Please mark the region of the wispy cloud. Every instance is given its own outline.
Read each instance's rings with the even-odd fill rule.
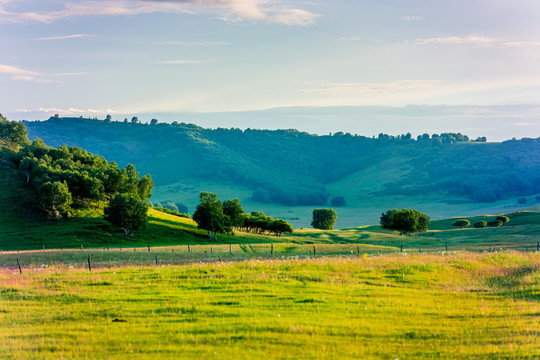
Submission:
[[[48,40],[56,40],[67,39],[71,39],[86,38],[93,37],[96,35],[84,34],[73,34],[69,35],[65,35],[46,37],[41,37],[36,39],[39,40],[43,40],[41,41]]]
[[[0,64],[0,74],[7,74],[15,76],[26,76],[37,75],[38,73],[34,71],[29,70],[20,68],[20,67],[9,65],[4,64]]]
[[[96,109],[88,108],[90,109],[68,108],[53,108],[55,107],[48,108],[40,107],[36,109],[18,109],[14,112],[21,113],[34,114],[38,114],[41,116],[45,114],[51,115],[54,114],[58,114],[62,116],[79,116],[84,115],[113,114],[117,114],[124,113],[119,111],[115,111],[111,109]]]
[[[432,88],[441,86],[442,82],[438,80],[406,80],[402,81],[398,81],[385,83],[331,83],[321,84],[308,89],[300,90],[303,92],[326,94],[359,94],[379,92],[400,91],[407,91],[411,90]]]
[[[462,45],[466,44],[481,45],[485,45],[492,44],[500,40],[499,39],[486,37],[476,36],[459,37],[457,36],[451,36],[449,37],[441,37],[422,39],[417,39],[413,42],[417,45],[441,44],[446,45]]]
[[[201,64],[209,62],[208,60],[168,60],[166,61],[160,61],[156,63],[164,65],[176,64],[178,65],[187,64]]]
[[[196,47],[199,46],[203,47],[220,46],[226,46],[231,44],[228,42],[213,42],[209,41],[205,42],[205,41],[200,42],[192,41],[163,41],[155,44],[158,45],[171,45],[188,46],[192,46]]]
[[[46,83],[53,82],[52,78],[59,77],[65,77],[78,76],[90,74],[89,72],[63,73],[46,74],[31,70],[25,69],[12,65],[0,64],[0,74],[4,74],[12,76],[12,80],[25,81],[30,81]]]
[[[402,18],[405,20],[410,22],[419,21],[423,20],[423,17],[419,16],[403,16]]]
[[[0,2],[0,22],[29,22],[33,21],[49,23],[68,18],[86,16],[105,16],[136,15],[158,13],[197,14],[205,10],[216,10],[222,13],[220,18],[233,21],[260,21],[290,25],[304,26],[313,24],[318,15],[302,9],[293,8],[283,5],[283,0],[275,0],[271,1],[265,0],[93,0],[75,4],[67,2],[62,9],[58,10],[29,12],[8,12],[1,4],[9,1]]]
[[[540,46],[540,42],[522,41],[509,41],[508,39],[479,36],[472,36],[459,37],[459,36],[440,37],[421,39],[415,39],[413,43],[416,45],[429,45],[433,44],[444,45],[471,45],[483,47],[503,48],[516,47],[535,47]]]

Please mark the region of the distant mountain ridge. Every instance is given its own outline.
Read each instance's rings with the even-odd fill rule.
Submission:
[[[53,117],[46,121],[25,122],[31,139],[39,137],[51,146],[76,145],[124,165],[129,162],[134,164],[141,173],[150,173],[157,186],[179,183],[188,179],[212,180],[236,184],[252,190],[252,200],[289,206],[298,205],[327,206],[335,195],[350,200],[353,189],[343,189],[340,194],[327,192],[328,185],[355,175],[360,183],[378,177],[386,179],[383,186],[363,194],[375,198],[382,195],[411,196],[430,193],[443,194],[450,199],[478,202],[490,202],[511,197],[540,193],[540,139],[511,140],[500,143],[469,142],[467,137],[458,133],[433,136],[425,135],[416,140],[407,134],[396,137],[381,134],[376,138],[340,133],[321,136],[295,130],[205,129],[196,125],[176,122],[172,124],[158,123],[153,125],[128,122],[105,121],[93,119]]]

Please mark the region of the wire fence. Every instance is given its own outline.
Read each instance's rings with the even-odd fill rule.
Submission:
[[[402,244],[398,247],[366,244],[301,244],[279,243],[245,244],[226,244],[206,245],[191,244],[172,246],[159,246],[153,247],[149,244],[144,248],[114,248],[110,247],[86,249],[82,245],[80,249],[49,249],[18,251],[10,251],[6,252],[0,249],[0,267],[12,269],[21,273],[26,268],[65,266],[78,268],[86,267],[90,270],[97,268],[122,266],[173,265],[194,263],[198,262],[237,261],[252,259],[285,259],[316,258],[334,256],[364,257],[400,253],[404,254],[417,253],[445,253],[457,251],[482,252],[496,252],[506,250],[525,252],[540,252],[540,242],[535,243],[464,245],[453,246],[448,243],[431,247],[418,248]]]

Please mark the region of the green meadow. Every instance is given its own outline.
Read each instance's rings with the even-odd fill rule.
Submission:
[[[449,252],[443,254],[408,254],[323,257],[315,259],[254,259],[243,261],[196,261],[183,265],[98,266],[91,271],[66,264],[36,266],[24,269],[21,275],[15,267],[3,267],[0,272],[0,358],[21,359],[151,359],[204,358],[227,359],[336,359],[536,359],[540,357],[539,317],[540,313],[540,259],[538,253],[506,252],[491,253]]]
[[[76,212],[73,217],[56,220],[43,220],[31,215],[30,194],[18,185],[15,172],[8,170],[0,172],[1,200],[0,252],[0,358],[21,359],[169,359],[188,358],[243,359],[336,359],[540,359],[540,253],[536,251],[540,229],[540,212],[509,213],[510,222],[498,228],[453,228],[454,219],[433,221],[427,233],[410,236],[372,226],[326,231],[302,228],[280,237],[237,232],[233,235],[219,235],[215,242],[191,220],[150,209],[148,228],[129,237],[102,219],[102,208],[94,206]],[[494,215],[468,217],[471,222],[492,220]]]

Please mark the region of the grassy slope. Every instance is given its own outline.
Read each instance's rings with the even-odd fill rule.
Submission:
[[[10,170],[1,170],[0,175],[0,185],[3,190],[0,194],[0,203],[6,205],[0,207],[0,215],[3,220],[0,226],[0,249],[9,250],[41,249],[44,244],[46,249],[61,248],[80,248],[81,243],[87,248],[103,248],[108,243],[111,248],[145,247],[149,242],[153,247],[186,244],[208,244],[204,231],[197,230],[195,223],[190,220],[150,210],[148,229],[129,238],[102,219],[99,210],[80,212],[81,217],[66,220],[50,221],[39,220],[29,215],[29,205],[26,200],[30,195],[26,190],[20,187],[17,174]],[[428,232],[419,236],[403,236],[383,230],[376,226],[330,231],[300,229],[291,234],[277,238],[273,236],[260,236],[238,232],[234,236],[220,235],[218,243],[264,244],[254,250],[269,252],[269,243],[289,243],[287,252],[293,252],[292,247],[297,246],[299,251],[305,252],[309,251],[305,244],[327,244],[326,248],[319,247],[321,253],[338,251],[331,248],[331,244],[363,244],[392,247],[384,249],[376,246],[372,251],[394,251],[403,244],[406,249],[441,249],[447,242],[450,247],[468,248],[474,246],[496,246],[521,245],[531,248],[536,244],[536,236],[540,231],[540,214],[535,212],[519,212],[508,215],[512,221],[500,228],[469,229],[456,229],[451,226],[454,219],[434,221]],[[481,220],[490,220],[489,216],[469,217],[471,223]],[[354,246],[342,250],[348,252],[356,250]]]
[[[87,271],[64,267],[27,269],[21,276],[13,269],[0,269],[0,357],[14,359],[68,358],[163,359],[187,358],[244,359],[332,359],[337,358],[360,359],[531,359],[540,357],[540,341],[538,335],[540,264],[538,254],[506,253],[474,254],[382,256],[362,258],[327,258],[315,260],[277,260],[200,264],[181,266],[125,267]]]

